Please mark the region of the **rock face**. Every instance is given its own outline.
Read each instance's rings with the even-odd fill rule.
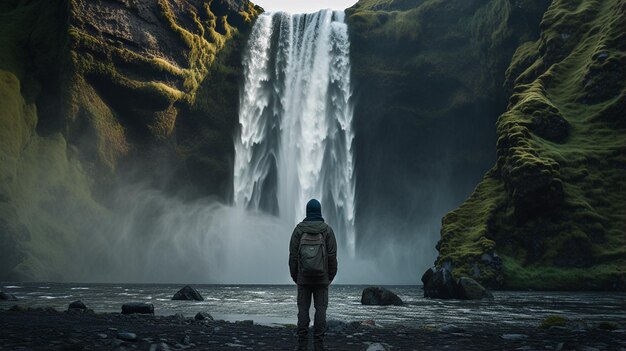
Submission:
[[[142,0],[132,1],[98,0],[59,1],[34,0],[27,3],[17,1],[1,2],[0,12],[12,21],[1,21],[0,30],[3,46],[0,62],[0,131],[0,180],[0,280],[55,280],[63,277],[64,269],[49,262],[58,253],[37,255],[42,264],[55,268],[46,273],[32,270],[27,253],[42,242],[91,232],[96,224],[111,221],[107,197],[123,181],[141,181],[159,189],[185,192],[200,197],[212,194],[225,199],[231,182],[231,162],[234,151],[232,136],[237,125],[238,81],[241,75],[240,57],[246,35],[261,9],[246,0],[211,1],[191,0]],[[141,175],[139,180],[123,172],[131,170]],[[61,208],[69,208],[73,216],[59,213]],[[59,242],[59,248],[72,245]]]
[[[122,314],[154,314],[154,308],[153,304],[145,303],[127,303],[122,305]]]
[[[364,305],[402,305],[403,303],[401,299],[393,292],[383,287],[368,287],[363,290],[362,294],[361,303]]]
[[[395,241],[408,240],[413,231],[407,231],[405,226],[430,226],[434,231],[439,229],[439,220],[446,211],[433,204],[449,198],[449,205],[461,203],[495,161],[493,146],[496,141],[493,127],[499,115],[505,111],[508,95],[502,88],[506,70],[517,47],[523,43],[538,38],[540,19],[551,0],[524,1],[504,0],[389,1],[361,0],[346,11],[351,43],[350,47],[356,99],[354,124],[356,169],[357,219],[358,244],[376,240],[382,232],[393,232]],[[358,250],[371,250],[370,254],[377,254],[375,245],[363,245]],[[374,169],[383,169],[394,177],[380,177]],[[370,217],[389,220],[370,221]]]
[[[608,0],[601,3],[585,1],[577,5],[566,2],[554,2],[542,17],[540,39],[526,42],[519,46],[506,73],[505,86],[512,88],[508,107],[497,121],[496,163],[462,205],[443,218],[436,267],[450,266],[456,276],[470,276],[489,287],[512,289],[579,289],[626,290],[626,183],[626,136],[623,112],[626,108],[626,38],[623,1]],[[488,259],[498,256],[501,260]]]
[[[186,285],[175,294],[172,298],[172,300],[192,300],[201,301],[204,299],[203,298],[198,291],[189,285]]]
[[[421,279],[424,286],[424,297],[444,299],[472,299],[493,298],[492,294],[475,280],[467,277],[454,278],[449,270],[445,268],[437,269],[429,268],[424,274]]]

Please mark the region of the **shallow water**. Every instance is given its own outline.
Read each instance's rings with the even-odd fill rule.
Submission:
[[[359,302],[364,285],[334,285],[330,287],[330,299],[327,318],[348,321],[371,319],[384,326],[399,324],[416,327],[426,324],[453,324],[467,327],[481,325],[488,326],[500,324],[535,326],[548,315],[562,315],[592,323],[604,321],[626,322],[626,294],[602,292],[528,292],[496,291],[493,300],[468,301],[456,300],[438,300],[422,298],[422,286],[387,286],[402,298],[406,306],[364,306]],[[149,302],[154,304],[156,315],[168,315],[179,313],[191,317],[200,311],[210,312],[216,319],[235,320],[251,319],[260,324],[296,323],[296,285],[194,285],[205,299],[204,301],[175,301],[169,300],[182,285],[148,284],[84,284],[62,283],[0,283],[3,291],[13,294],[21,300],[16,303],[32,306],[51,306],[61,310],[66,309],[70,302],[80,299],[90,308],[98,312],[120,312],[122,304],[128,302]],[[8,308],[17,302],[0,302],[0,308]]]

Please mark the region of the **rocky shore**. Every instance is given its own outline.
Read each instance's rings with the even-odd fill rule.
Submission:
[[[159,316],[148,314],[97,313],[91,310],[75,309],[61,312],[51,308],[31,308],[16,306],[0,311],[0,350],[24,349],[83,350],[105,349],[170,350],[182,349],[253,350],[291,350],[296,346],[293,325],[266,326],[258,325],[251,321],[230,322],[217,320],[189,318],[179,314],[171,316]],[[504,324],[488,329],[483,325],[465,329],[450,325],[423,325],[413,328],[401,326],[381,327],[373,321],[360,321],[348,323],[330,320],[325,344],[328,350],[540,350],[626,350],[626,332],[621,325],[587,325],[582,323],[546,325],[533,327],[512,327]]]

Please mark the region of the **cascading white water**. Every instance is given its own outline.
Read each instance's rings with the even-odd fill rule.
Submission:
[[[350,255],[354,255],[355,240],[354,225],[354,174],[352,144],[353,140],[349,48],[347,28],[342,11],[323,10],[313,14],[272,13],[260,15],[252,30],[243,63],[245,79],[240,99],[240,131],[235,139],[234,199],[236,206],[273,213],[286,221],[297,222],[304,217],[305,203],[312,198],[320,199],[324,217],[331,224]]]

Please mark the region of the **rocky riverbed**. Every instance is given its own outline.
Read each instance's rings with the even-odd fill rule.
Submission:
[[[232,322],[206,319],[202,320],[186,317],[180,314],[169,316],[141,315],[125,315],[118,313],[99,313],[88,310],[58,311],[52,308],[32,308],[16,306],[0,312],[0,349],[54,349],[59,350],[130,349],[147,350],[192,349],[291,350],[296,346],[293,325],[271,326],[258,325],[251,321]],[[397,326],[387,328],[378,326],[374,321],[357,321],[350,323],[331,321],[326,339],[327,350],[458,350],[626,350],[626,332],[623,325],[588,325],[583,322],[545,328],[510,326],[503,324],[497,327],[487,328],[483,326],[461,328],[451,325],[437,325],[427,324],[413,328]]]

